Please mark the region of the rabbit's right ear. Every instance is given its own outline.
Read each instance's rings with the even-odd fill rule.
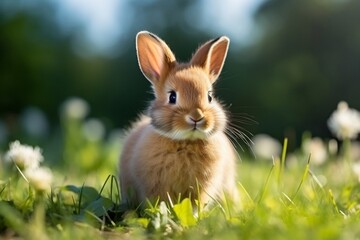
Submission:
[[[176,62],[175,56],[165,42],[155,35],[146,31],[142,31],[137,34],[136,39],[136,46],[138,61],[141,70],[145,77],[153,84],[157,83],[166,77],[169,72]]]
[[[230,40],[225,35],[216,39],[209,41],[201,46],[194,54],[191,60],[191,64],[196,66],[200,66],[208,72],[210,79],[212,83],[216,81],[220,74],[224,64],[227,54],[229,46]]]

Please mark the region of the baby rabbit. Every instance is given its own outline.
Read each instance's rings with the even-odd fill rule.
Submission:
[[[227,116],[221,105],[213,95],[213,85],[221,73],[228,49],[229,39],[224,36],[207,42],[200,47],[192,57],[189,63],[178,63],[174,55],[166,43],[157,36],[145,31],[137,33],[136,44],[138,62],[141,70],[145,77],[151,82],[154,92],[155,98],[150,104],[147,114],[142,116],[132,127],[125,141],[120,161],[120,177],[122,197],[129,203],[139,204],[146,199],[155,199],[176,201],[183,198],[190,197],[194,204],[197,199],[202,207],[215,199],[220,200],[224,195],[236,202],[238,194],[235,182],[236,161],[237,156],[231,143],[224,132],[227,125]]]

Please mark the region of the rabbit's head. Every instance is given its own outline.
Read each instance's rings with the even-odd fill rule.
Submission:
[[[188,140],[205,139],[216,133],[224,131],[227,120],[226,115],[220,103],[218,103],[213,94],[213,85],[220,74],[226,57],[229,44],[229,39],[224,36],[207,42],[201,46],[194,54],[189,63],[181,64],[177,63],[175,56],[165,42],[155,35],[145,31],[137,33],[136,43],[138,60],[140,68],[144,75],[152,84],[154,90],[155,98],[151,103],[149,110],[151,119],[151,123],[159,133],[167,137],[178,140]]]

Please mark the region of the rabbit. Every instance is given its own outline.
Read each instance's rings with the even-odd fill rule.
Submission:
[[[122,197],[127,203],[140,204],[147,199],[154,200],[175,201],[189,197],[193,204],[204,206],[212,203],[216,200],[222,200],[225,196],[234,201],[238,201],[238,193],[236,185],[236,166],[237,154],[231,142],[227,137],[225,133],[227,125],[227,115],[221,104],[217,101],[213,93],[213,85],[219,77],[226,58],[230,40],[225,36],[209,41],[200,46],[188,63],[177,63],[175,56],[165,42],[154,34],[146,31],[140,31],[136,37],[136,48],[139,67],[145,77],[152,85],[155,98],[150,104],[146,114],[140,116],[130,129],[125,139],[119,165],[119,175]]]

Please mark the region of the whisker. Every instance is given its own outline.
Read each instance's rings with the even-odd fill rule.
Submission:
[[[252,141],[247,139],[248,138],[246,135],[246,137],[243,135],[239,135],[238,138],[240,138],[248,147],[253,155],[255,155],[254,152],[253,147],[252,149],[253,144]],[[239,145],[240,147],[243,152],[244,152],[244,149],[240,143]]]
[[[232,142],[235,142],[240,148],[244,153],[244,149],[237,139],[241,139],[249,148],[253,155],[254,153],[252,147],[254,143],[251,138],[253,135],[251,132],[243,127],[239,126],[239,124],[244,124],[248,125],[256,123],[252,118],[246,115],[242,114],[236,118],[232,114],[232,118],[228,123],[225,133],[232,139]]]
[[[247,137],[247,139],[251,140],[250,137],[246,136],[248,135],[253,136],[253,134],[248,130],[236,125],[237,124],[232,124],[231,122],[228,126],[228,128],[229,128],[234,131],[240,135],[242,135],[246,137]]]
[[[233,135],[241,139],[247,146],[251,148],[251,147],[253,144],[251,139],[245,134],[240,132],[236,132],[235,130],[232,130]]]
[[[229,137],[229,140],[234,150],[234,151],[238,157],[238,159],[242,160],[241,159],[241,157],[239,153],[238,152],[237,150],[236,152],[236,146],[241,146],[239,147],[243,150],[241,151],[244,151],[242,147],[239,143],[236,137],[235,137],[231,134],[232,133],[227,131],[229,130],[225,130],[225,134]]]
[[[231,131],[230,129],[226,129],[225,131],[226,135],[227,135],[234,146],[235,149],[237,145],[238,146],[240,147],[243,152],[244,150],[242,146],[239,142],[236,136],[234,136],[234,135]]]
[[[253,135],[250,131],[233,123],[229,123],[229,126],[239,131],[247,134],[251,136],[252,137]]]
[[[258,124],[258,122],[254,120],[254,118],[250,115],[242,113],[238,114],[229,114],[230,122],[236,122],[248,125]]]

